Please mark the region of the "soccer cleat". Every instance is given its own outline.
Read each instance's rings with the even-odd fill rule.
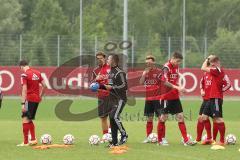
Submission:
[[[117,144],[108,143],[110,144],[106,147],[111,149],[117,146],[119,145]]]
[[[204,145],[211,145],[214,141],[211,139],[206,139],[204,140],[203,140],[201,144]]]
[[[25,147],[30,145],[28,144],[20,143],[22,144],[18,144],[17,147]]]
[[[122,136],[118,144],[119,145],[125,144],[127,141],[128,137],[127,133],[126,135]]]
[[[145,139],[144,140],[142,143],[150,143],[150,140],[147,138]]]
[[[157,145],[160,146],[169,146],[169,144],[168,143],[164,143],[162,140],[162,142],[158,142]]]
[[[203,144],[202,143],[201,141],[194,140],[193,143],[199,144]]]
[[[224,146],[227,145],[223,142],[215,142],[214,146],[215,145]]]
[[[30,146],[37,145],[38,144],[37,140],[30,140],[29,143]]]
[[[166,138],[162,138],[162,142],[160,142],[162,146],[168,146],[169,144]]]
[[[188,141],[183,143],[185,147],[186,146],[193,146],[197,144],[195,141],[191,141],[190,138]]]
[[[212,145],[216,145],[216,141],[214,140],[213,139]]]

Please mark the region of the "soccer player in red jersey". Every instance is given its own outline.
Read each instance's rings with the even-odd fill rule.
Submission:
[[[21,101],[22,109],[22,124],[23,130],[24,142],[16,146],[22,146],[35,145],[37,144],[37,140],[35,136],[35,126],[33,122],[34,119],[36,114],[39,103],[43,94],[43,89],[44,91],[45,84],[40,72],[36,70],[31,68],[28,66],[28,62],[25,60],[21,60],[19,64],[20,68],[24,72],[21,76],[22,92],[21,97],[22,103]],[[28,135],[30,131],[31,138],[30,142],[28,139]]]
[[[199,143],[201,142],[202,136],[202,135],[204,128],[205,127],[207,134],[207,139],[210,140],[212,139],[211,128],[211,124],[209,118],[208,118],[205,120],[203,120],[203,115],[202,117],[203,111],[209,100],[209,95],[211,87],[212,79],[211,75],[208,73],[206,71],[200,81],[200,92],[203,99],[203,101],[200,108],[199,113],[197,125],[197,135],[196,142]],[[210,65],[208,62],[208,66]]]
[[[191,141],[187,135],[187,130],[185,125],[183,111],[181,103],[179,96],[179,92],[182,93],[186,92],[186,89],[178,85],[179,77],[179,65],[181,64],[183,57],[179,52],[174,52],[171,58],[163,67],[163,72],[162,79],[166,86],[167,86],[173,89],[171,90],[165,94],[162,95],[161,100],[162,98],[161,104],[162,110],[161,121],[158,126],[158,130],[160,131],[158,137],[158,144],[162,146],[162,141],[163,135],[165,132],[165,122],[168,118],[168,114],[176,115],[176,120],[177,118],[179,128],[181,132],[183,138],[183,142],[185,146],[189,145],[193,145],[195,144],[192,140]]]
[[[218,57],[214,55],[210,55],[204,62],[202,65],[201,70],[202,70],[209,73],[212,77],[212,83],[209,95],[210,100],[209,101],[203,111],[203,120],[206,120],[209,116],[212,117],[213,117],[215,132],[217,131],[215,130],[219,131],[220,135],[220,142],[217,144],[222,145],[224,145],[225,129],[225,125],[222,112],[223,96],[224,87],[224,83],[223,78],[224,80],[225,74],[223,68],[221,68],[220,61],[219,57]],[[209,61],[210,65],[208,68],[207,64]]]
[[[212,81],[212,77],[210,74],[210,73],[205,72],[200,82],[200,84],[201,94],[203,98],[203,102],[200,108],[198,120],[197,127],[197,135],[196,142],[199,143],[200,143],[202,135],[203,129],[206,128],[207,138],[203,140],[201,144],[203,144],[204,145],[213,143],[212,139],[211,128],[211,124],[209,118],[205,118],[207,119],[203,120],[203,111],[205,107],[209,102],[209,96],[211,89]],[[223,92],[227,91],[231,86],[230,81],[226,73],[223,79]],[[213,122],[213,139],[215,142],[216,138],[217,132],[215,125],[216,126],[215,122]],[[210,64],[211,63],[208,63],[208,67]]]
[[[147,137],[152,133],[153,127],[153,122],[154,112],[156,116],[160,120],[160,109],[159,90],[159,85],[161,73],[161,69],[157,68],[155,65],[155,57],[150,55],[148,56],[147,56],[145,60],[146,64],[146,67],[140,79],[140,84],[145,86],[146,90],[146,96],[145,103],[144,116],[148,117],[147,118],[146,131],[146,137]],[[168,143],[166,139],[165,138],[165,134],[164,132],[163,139],[164,137],[163,141],[166,146]],[[149,139],[147,138],[142,142],[145,143],[149,143]]]
[[[98,116],[100,117],[101,121],[102,129],[102,133],[104,134],[108,133],[108,129],[110,128],[108,125],[108,115],[111,109],[110,108],[108,104],[109,93],[110,92],[105,89],[101,87],[99,88],[102,88],[98,90]],[[98,65],[93,71],[93,81],[97,82],[102,86],[109,84],[108,79],[109,81],[109,77],[110,67],[107,63],[106,60],[106,56],[103,51],[102,53],[101,51],[96,54],[96,58],[98,63]]]

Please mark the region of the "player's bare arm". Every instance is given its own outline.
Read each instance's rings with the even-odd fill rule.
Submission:
[[[41,98],[44,94],[44,93],[46,86],[46,84],[44,80],[42,80],[42,82],[40,84],[40,89],[39,87],[40,91],[40,96]]]
[[[209,63],[210,59],[214,56],[212,55],[210,55],[203,63],[201,69],[201,70],[206,72],[210,72],[211,68],[209,65],[210,61]]]
[[[201,69],[201,70],[206,72],[210,72],[210,69],[212,68],[208,67],[209,59],[208,57],[203,63]]]
[[[143,85],[145,80],[146,75],[149,71],[149,68],[146,68],[143,72],[143,73],[139,81],[140,84]]]
[[[25,109],[25,105],[27,92],[27,85],[25,84],[23,84],[22,89],[21,103],[22,101],[21,105],[22,103],[22,110],[24,113]]]
[[[202,88],[200,91],[201,96],[205,96],[205,92]]]

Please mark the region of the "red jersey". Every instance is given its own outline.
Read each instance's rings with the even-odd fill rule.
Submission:
[[[40,72],[36,70],[29,68],[31,69],[26,70],[26,72],[22,74],[21,75],[21,81],[22,85],[26,84],[27,86],[27,99],[25,100],[32,102],[40,102],[41,100],[39,89],[40,87],[39,88],[39,83],[43,82],[41,81],[43,80]]]
[[[205,94],[203,97],[204,100],[208,100],[210,95],[211,88],[212,82],[212,77],[210,73],[207,72],[206,71],[200,81],[200,89],[204,89],[202,90],[206,93]]]
[[[148,70],[150,71],[146,74],[144,83],[146,90],[146,100],[158,100],[160,99],[159,90],[159,85],[161,73],[162,72],[161,69],[157,68],[152,68],[154,69]]]
[[[200,85],[200,89],[203,89],[205,93],[205,95],[203,97],[204,100],[208,100],[210,96],[211,87],[212,83],[212,77],[210,73],[205,72],[202,78],[201,77]],[[225,74],[222,80],[223,85],[222,92],[224,92],[228,90],[231,86],[229,77]]]
[[[163,67],[163,72],[162,81],[168,82],[174,85],[178,86],[179,76],[179,67],[177,66],[173,66],[170,62],[169,60]],[[171,89],[170,91],[163,95],[162,94],[162,99],[165,100],[174,100],[179,99],[179,93],[177,89]]]
[[[103,78],[95,81],[97,82],[98,82],[98,83],[103,85],[104,84],[108,84],[109,74],[111,69],[109,65],[105,63],[103,66],[99,66],[94,69],[93,72],[93,76],[94,80],[97,76],[101,76]]]
[[[223,81],[225,74],[223,69],[221,68],[215,67],[217,68],[210,69],[210,74],[212,77],[212,82],[209,98],[218,98],[223,99],[223,88],[224,84]]]
[[[94,69],[93,72],[93,78],[94,82],[97,76],[101,76],[101,79],[96,80],[96,83],[97,81],[100,85],[109,84],[109,74],[111,70],[111,68],[106,62],[103,66],[99,66]],[[98,95],[98,98],[105,97],[109,95],[109,91],[108,90],[100,89],[98,91],[97,97]]]

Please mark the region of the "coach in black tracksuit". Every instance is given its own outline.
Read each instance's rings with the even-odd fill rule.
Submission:
[[[127,83],[126,74],[124,71],[120,69],[118,65],[119,61],[119,59],[118,55],[114,54],[108,56],[108,63],[111,67],[111,70],[109,74],[109,85],[105,85],[108,90],[110,90],[110,96],[109,98],[111,106],[111,110],[109,114],[111,127],[112,137],[112,146],[120,145],[126,143],[128,136],[120,120],[120,115],[127,101],[127,94],[126,96],[127,88]],[[121,139],[119,143],[117,138],[118,134],[118,130],[120,131],[121,135]]]

